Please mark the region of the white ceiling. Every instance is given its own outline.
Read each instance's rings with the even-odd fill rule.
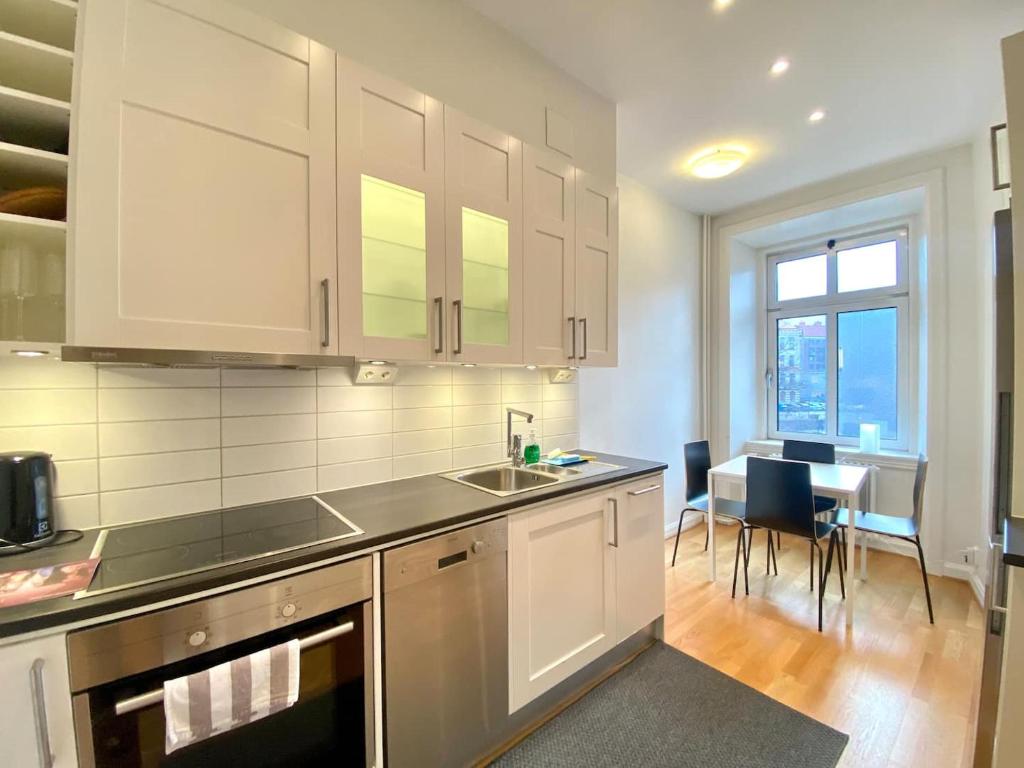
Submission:
[[[1024,29],[1024,0],[736,0],[728,11],[715,13],[709,0],[463,0],[542,53],[546,58],[618,104],[618,168],[692,211],[718,213],[784,191],[903,156],[975,139],[1002,110],[999,38]],[[680,166],[698,149],[729,140],[749,145],[754,155],[747,167],[725,179],[699,180],[680,173]],[[793,61],[790,71],[778,79],[767,74],[771,63],[781,55]],[[828,111],[825,121],[811,126],[806,117],[818,106]]]

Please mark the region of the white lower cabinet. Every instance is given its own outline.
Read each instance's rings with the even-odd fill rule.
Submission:
[[[622,641],[663,615],[665,610],[664,517],[664,496],[662,476],[621,487],[616,496],[617,513],[616,584],[616,611],[617,641]]]
[[[516,711],[607,652],[618,643],[664,613],[662,476],[657,476],[510,516],[509,520],[509,569],[510,711]]]
[[[51,767],[58,768],[75,768],[78,764],[74,734],[65,634],[0,647],[0,679],[4,684],[4,694],[0,699],[0,741],[4,765],[20,768]],[[52,762],[47,762],[46,745]]]

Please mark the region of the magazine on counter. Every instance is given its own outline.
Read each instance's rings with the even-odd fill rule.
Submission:
[[[0,607],[8,607],[71,594],[84,589],[90,584],[101,558],[91,558],[85,560],[23,570],[0,573]]]

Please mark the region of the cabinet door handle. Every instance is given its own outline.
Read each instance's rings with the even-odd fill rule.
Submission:
[[[617,549],[619,545],[619,530],[618,500],[614,497],[609,497],[608,500],[612,504],[613,520],[612,529],[613,539],[609,544]]]
[[[456,338],[455,347],[452,352],[455,354],[462,354],[463,340],[463,303],[461,299],[457,299],[453,301],[453,308],[456,325]]]
[[[438,354],[443,353],[444,345],[444,302],[443,297],[435,297],[434,302],[437,313],[436,318],[437,322],[436,333],[436,345],[433,351]]]
[[[657,490],[662,488],[661,484],[655,485],[640,490],[634,491],[629,491],[628,494],[630,496],[640,496]]]
[[[576,318],[573,316],[568,318],[568,322],[571,339],[571,354],[567,357],[570,361],[576,359],[577,352],[576,343]]]
[[[587,322],[587,318],[580,318],[578,322],[582,329],[583,341],[583,349],[582,353],[579,357],[580,360],[586,360],[588,353],[588,345]]]
[[[321,340],[321,347],[330,347],[330,280],[326,278],[320,282],[323,317]]]
[[[43,677],[44,659],[38,658],[31,664],[30,675],[30,684],[36,736],[38,758],[40,768],[53,768],[53,757],[50,746],[44,690]]]

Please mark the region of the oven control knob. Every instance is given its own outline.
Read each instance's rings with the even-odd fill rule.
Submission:
[[[472,543],[471,547],[471,551],[475,554],[479,554],[485,549],[486,545],[484,541],[478,540]]]
[[[202,630],[198,630],[191,633],[188,637],[188,641],[189,645],[195,648],[202,646],[207,640],[207,633]]]
[[[288,603],[281,607],[281,615],[285,618],[290,618],[294,616],[296,612],[296,607],[294,603]]]

